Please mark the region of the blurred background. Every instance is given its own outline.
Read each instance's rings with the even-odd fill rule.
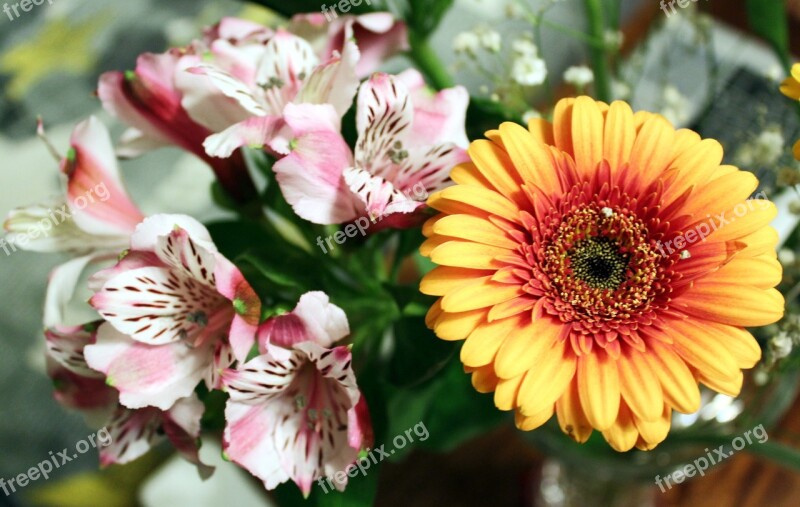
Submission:
[[[60,192],[57,166],[35,134],[37,116],[41,116],[53,145],[64,152],[72,125],[92,114],[99,116],[117,137],[123,129],[103,113],[94,94],[98,77],[103,71],[131,69],[139,53],[185,44],[223,16],[238,15],[266,23],[278,23],[276,16],[262,8],[231,0],[49,0],[16,18],[0,12],[0,216],[12,209],[44,201]],[[655,0],[625,0],[619,38],[624,60],[614,95],[633,101],[634,107],[660,111],[678,125],[695,125],[703,134],[720,137],[730,155],[749,141],[742,132],[754,122],[779,125],[787,139],[797,137],[797,125],[771,107],[768,98],[752,102],[758,106],[744,110],[738,100],[774,84],[782,77],[780,64],[762,43],[748,35],[743,1],[711,0],[696,3],[710,17],[698,15],[695,8],[668,17]],[[42,304],[48,271],[66,259],[55,255],[0,252],[0,478],[12,477],[91,433],[82,418],[61,408],[52,398],[52,388],[43,368]],[[387,465],[381,480],[378,505],[489,505],[502,506],[533,505],[541,494],[533,489],[546,470],[541,459],[512,428],[503,428],[446,454],[415,453],[404,463]],[[96,454],[87,453],[54,472],[49,482],[39,481],[10,497],[0,493],[0,505],[77,505],[266,505],[259,486],[238,469],[222,465],[211,482],[201,483],[191,466],[154,453],[123,473],[113,468],[98,475]],[[201,162],[168,148],[122,164],[123,175],[134,198],[145,212],[182,212],[206,220],[222,214],[212,206],[208,191],[213,176]],[[701,499],[714,505],[796,505],[800,495],[800,477],[742,454],[714,470],[713,474],[659,496],[659,505],[698,505]],[[474,96],[492,97],[491,84],[457,58],[452,45],[457,33],[483,26],[499,31],[509,41],[529,26],[511,18],[516,1],[458,0],[432,41],[437,52]],[[557,31],[545,29],[540,50],[556,83],[566,68],[588,62],[584,44]],[[579,31],[584,28],[574,0],[564,0],[553,7],[547,19]],[[796,55],[800,38],[800,0],[787,0],[786,8],[795,16],[791,32]],[[783,425],[786,439],[800,434],[800,411],[792,411]],[[219,463],[219,449],[207,444],[202,455]],[[398,70],[409,64],[400,56],[386,65]],[[786,234],[794,223],[777,226]],[[526,1],[532,9],[546,2]],[[719,95],[714,109],[708,104]],[[715,71],[708,72],[710,57]]]

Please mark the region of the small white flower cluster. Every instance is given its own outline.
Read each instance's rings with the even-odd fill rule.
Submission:
[[[765,129],[760,135],[741,146],[736,155],[736,159],[739,165],[752,168],[757,167],[768,167],[777,163],[785,151],[786,141],[779,126],[775,125]]]
[[[764,359],[755,372],[754,381],[757,385],[764,385],[769,382],[771,370],[781,361],[789,357],[800,344],[800,316],[795,314],[791,314],[780,324],[772,337],[768,340]]]
[[[547,77],[547,69],[545,61],[539,56],[537,46],[531,41],[527,39],[519,39],[514,42],[512,46],[514,57],[512,65],[511,76],[514,81],[523,86],[536,86],[544,83]]]
[[[473,30],[461,32],[457,34],[453,41],[453,49],[456,54],[463,54],[473,58],[477,57],[480,50],[485,50],[491,53],[498,53],[502,47],[502,37],[498,32],[484,27],[478,27]]]
[[[592,69],[586,66],[570,66],[564,73],[564,80],[575,87],[580,91],[582,91],[590,84],[594,81],[594,75]]]
[[[671,85],[667,85],[664,89],[662,98],[663,98],[664,107],[660,113],[675,126],[679,127],[685,125],[689,119],[690,104],[690,100],[685,96],[675,87]]]

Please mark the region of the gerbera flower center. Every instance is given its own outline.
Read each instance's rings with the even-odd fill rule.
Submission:
[[[618,245],[607,238],[592,238],[579,242],[568,255],[573,273],[576,278],[583,281],[590,287],[601,289],[617,289],[625,279],[628,262],[628,256],[620,253]]]
[[[589,332],[607,329],[607,324],[628,322],[636,314],[647,310],[660,293],[659,280],[663,274],[661,259],[650,238],[647,227],[642,220],[625,205],[612,208],[605,203],[584,202],[576,205],[569,211],[552,215],[551,225],[542,237],[543,256],[534,271],[534,280],[545,278],[549,281],[544,291],[550,295],[549,311],[565,322],[570,322]],[[587,195],[578,194],[585,200]]]

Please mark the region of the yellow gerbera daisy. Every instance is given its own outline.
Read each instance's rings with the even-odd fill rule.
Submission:
[[[775,288],[783,273],[776,259],[777,232],[768,225],[778,212],[767,200],[747,200],[759,184],[752,174],[722,164],[722,145],[686,129],[677,131],[661,116],[644,112],[634,114],[625,102],[607,105],[584,97],[558,102],[552,123],[536,118],[527,129],[509,122],[469,146],[470,162],[452,169],[453,186],[431,195],[428,204],[443,213],[427,221],[422,252],[439,265],[422,279],[421,292],[440,297],[428,313],[427,322],[443,340],[464,340],[460,355],[477,391],[493,392],[497,408],[515,411],[517,427],[531,431],[556,415],[563,431],[577,441],[586,442],[594,427],[616,450],[651,449],[667,436],[673,409],[689,414],[700,407],[699,382],[728,395],[737,396],[742,386],[742,368],[752,368],[760,358],[760,347],[745,327],[775,323],[783,315],[784,299]]]
[[[800,64],[796,64],[792,67],[791,76],[784,80],[780,88],[781,92],[788,97],[794,100],[800,100]],[[794,145],[793,152],[796,159],[800,160],[800,140]]]

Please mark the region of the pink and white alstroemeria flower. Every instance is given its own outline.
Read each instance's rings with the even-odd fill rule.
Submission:
[[[66,181],[65,197],[46,205],[36,205],[11,211],[4,225],[9,234],[5,237],[8,242],[23,249],[42,252],[68,252],[82,254],[119,251],[125,248],[136,225],[143,219],[143,215],[130,199],[121,180],[118,165],[107,129],[97,118],[91,117],[76,126],[72,133],[69,152],[60,161],[60,170]],[[44,135],[40,123],[39,134]]]
[[[106,321],[98,330],[96,343],[86,347],[85,356],[90,367],[105,374],[108,383],[120,391],[120,402],[131,409],[152,406],[167,410],[179,399],[189,396],[202,379],[210,390],[220,386],[220,371],[231,365],[234,360],[243,361],[254,344],[260,313],[260,301],[239,270],[217,250],[204,226],[190,217],[181,215],[154,215],[141,223],[132,236],[130,251],[115,266],[97,274],[93,281],[95,286],[102,286],[89,302]]]
[[[184,106],[184,94],[178,87],[177,80],[186,69],[200,62],[203,48],[191,46],[183,49],[174,49],[162,54],[145,53],[138,57],[135,71],[125,72],[107,72],[100,77],[97,93],[105,109],[114,116],[131,127],[123,135],[117,152],[123,157],[135,157],[147,151],[164,146],[175,145],[195,155],[211,167],[223,188],[235,199],[245,202],[257,194],[241,153],[230,153],[225,159],[208,156],[203,146],[204,140],[214,132],[197,119],[214,117],[209,111],[232,111],[222,103],[231,102],[220,94],[208,97],[204,101],[191,104],[196,110],[192,115]],[[219,114],[218,121],[235,122],[247,117],[234,109],[229,115]]]
[[[94,425],[103,428],[98,433],[98,443],[101,466],[127,463],[140,457],[165,438],[189,461],[197,466],[201,477],[207,478],[214,469],[202,463],[199,458],[197,440],[201,431],[200,422],[205,407],[193,392],[189,397],[178,400],[169,410],[163,411],[151,407],[133,410],[119,404],[117,391],[106,384],[104,375],[90,368],[84,359],[84,348],[96,342],[97,322],[81,326],[62,326],[46,330],[48,372],[54,383],[56,400],[64,406],[83,412]]]
[[[323,106],[307,106],[286,109],[287,123],[292,136],[292,151],[273,166],[283,194],[298,215],[312,222],[323,224],[344,223],[363,216],[379,219],[381,227],[409,227],[418,225],[425,216],[421,213],[429,194],[450,184],[449,175],[453,167],[468,160],[465,149],[468,143],[464,125],[469,96],[462,86],[432,94],[426,89],[421,75],[414,69],[397,76],[375,74],[361,86],[357,101],[357,128],[359,136],[353,156],[339,132],[339,123],[332,118],[330,109]],[[347,195],[356,196],[359,205],[351,206],[352,198]]]
[[[393,14],[386,12],[377,12],[358,16],[341,15],[330,21],[321,13],[299,14],[292,18],[289,30],[309,41],[317,53],[324,60],[343,50],[345,42],[349,37],[354,38],[361,53],[361,57],[355,70],[359,78],[365,78],[378,69],[384,61],[396,54],[409,49],[408,35],[405,23],[394,18]]]
[[[245,72],[240,68],[239,77],[213,62],[198,65],[188,70],[197,75],[203,75],[226,96],[236,101],[241,108],[249,113],[250,117],[208,138],[204,144],[208,154],[217,157],[228,157],[235,150],[243,146],[267,146],[279,154],[288,151],[288,140],[276,141],[282,126],[285,106],[292,103],[331,104],[340,118],[350,108],[359,82],[354,70],[359,58],[358,49],[352,41],[345,43],[341,54],[337,52],[321,63],[319,59],[307,41],[284,30],[279,30],[261,49],[254,72]]]
[[[226,425],[223,442],[226,456],[263,481],[266,488],[270,490],[291,478],[305,495],[309,494],[313,481],[344,469],[356,460],[360,450],[371,445],[371,425],[363,397],[358,389],[351,365],[351,353],[347,346],[330,347],[350,332],[344,311],[330,303],[325,293],[312,292],[304,295],[293,312],[270,319],[259,329],[259,346],[261,355],[240,366],[238,370],[227,370],[223,375],[223,382],[230,396],[225,409]]]

